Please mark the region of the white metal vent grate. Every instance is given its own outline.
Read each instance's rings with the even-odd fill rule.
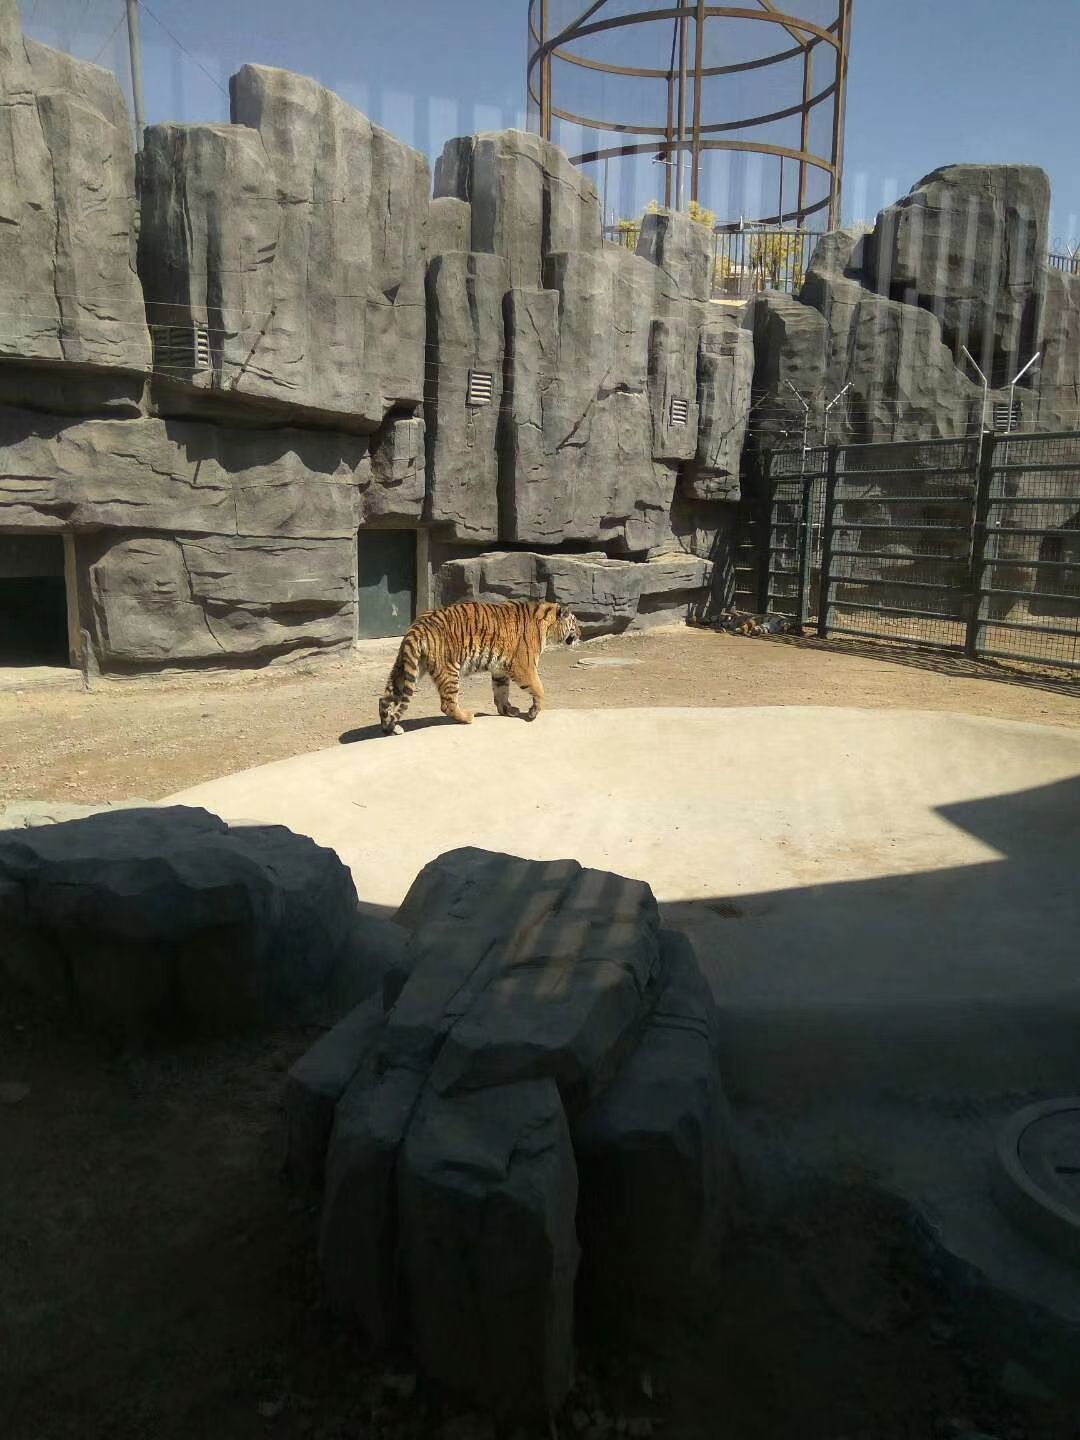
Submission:
[[[166,373],[187,375],[210,369],[210,348],[208,331],[205,326],[152,325],[151,330],[154,370]]]
[[[689,402],[686,398],[678,397],[672,397],[670,401],[669,422],[672,426],[684,426],[688,424],[689,414]]]
[[[1012,431],[1019,428],[1023,413],[1022,401],[1017,399],[1012,402],[1011,407],[1009,402],[998,402],[993,405],[993,421],[995,431]]]
[[[493,401],[494,385],[494,375],[489,372],[469,370],[466,403],[470,406],[479,406],[489,404]]]

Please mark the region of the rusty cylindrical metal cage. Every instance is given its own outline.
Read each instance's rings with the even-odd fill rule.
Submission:
[[[690,200],[714,209],[722,229],[736,220],[712,191],[730,192],[731,185],[710,185],[704,170],[716,154],[752,156],[762,214],[738,208],[738,224],[804,227],[813,216],[816,230],[839,225],[846,79],[853,0],[796,0],[804,15],[791,15],[770,0],[739,6],[692,3],[654,7],[636,0],[528,0],[527,94],[530,127],[567,148],[575,165],[601,168],[606,193],[609,165],[650,159],[664,166],[664,205],[684,209]]]

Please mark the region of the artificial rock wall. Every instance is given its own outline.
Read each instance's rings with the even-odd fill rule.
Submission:
[[[87,668],[115,671],[268,662],[291,654],[346,650],[358,632],[357,543],[373,528],[426,533],[434,573],[419,576],[420,600],[524,595],[572,602],[593,633],[677,618],[731,593],[735,509],[755,447],[799,438],[806,398],[817,440],[827,398],[852,382],[829,438],[855,441],[964,434],[978,419],[981,388],[957,361],[965,344],[998,384],[1038,346],[1044,358],[1025,395],[1024,425],[1075,425],[1080,404],[1080,279],[1046,268],[1047,180],[1031,167],[958,167],[935,173],[882,215],[870,237],[839,231],[822,239],[799,298],[768,292],[742,309],[711,302],[710,237],[679,214],[646,215],[636,253],[603,241],[597,192],[555,146],[513,130],[449,142],[430,176],[426,160],[310,78],[247,65],[231,81],[232,124],[150,126],[137,167],[125,103],[111,74],[22,38],[16,0],[0,0],[0,378],[0,530],[65,535],[72,650]]]
[[[574,551],[573,583],[596,631],[679,616],[708,592],[711,552],[730,528],[753,367],[752,340],[737,316],[709,304],[707,239],[677,215],[652,217],[638,255],[604,244],[597,193],[558,149],[514,130],[451,141],[431,177],[425,159],[310,78],[247,65],[231,81],[232,124],[149,126],[137,168],[127,107],[111,74],[22,38],[15,0],[0,3],[0,148],[11,160],[0,172],[0,531],[44,531],[70,536],[79,635],[72,640],[89,669],[129,671],[187,665],[253,663],[350,645],[357,631],[357,537],[366,527],[427,530],[449,570],[421,589],[473,593],[457,571],[506,544],[513,552],[511,593],[548,594],[561,583],[555,552]]]
[[[1080,277],[1049,266],[1046,252],[1050,195],[1046,174],[1034,166],[952,165],[926,176],[905,197],[880,213],[870,234],[841,229],[820,241],[798,298],[767,291],[753,302],[749,318],[755,341],[755,432],[759,445],[800,443],[805,415],[796,390],[810,407],[809,440],[819,443],[825,432],[825,407],[847,384],[851,387],[829,417],[828,440],[842,444],[956,438],[978,431],[984,398],[982,384],[963,353],[965,347],[989,381],[988,407],[1009,403],[1009,382],[1037,352],[1042,357],[1019,386],[1020,428],[1030,430],[1076,429],[1080,421]]]

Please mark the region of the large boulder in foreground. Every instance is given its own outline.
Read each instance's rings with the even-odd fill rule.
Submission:
[[[382,999],[361,1004],[297,1063],[287,1081],[288,1167],[303,1188],[324,1180],[319,1252],[326,1299],[378,1345],[404,1345],[422,1373],[464,1391],[484,1407],[505,1415],[550,1415],[570,1386],[580,1237],[596,1251],[583,1259],[590,1321],[606,1332],[640,1279],[642,1305],[665,1314],[708,1284],[728,1213],[731,1184],[727,1114],[718,1072],[716,1013],[689,943],[661,930],[655,898],[645,884],[564,861],[542,863],[465,848],[439,857],[420,873],[394,919],[410,939]]]
[[[393,949],[394,931],[362,918],[350,873],[333,852],[278,826],[230,827],[209,812],[185,807],[114,810],[80,820],[0,833],[0,950],[7,978],[69,1008],[89,1028],[121,1039],[143,1038],[160,1033],[220,1032],[288,1019],[311,1018],[381,984],[381,959]]]

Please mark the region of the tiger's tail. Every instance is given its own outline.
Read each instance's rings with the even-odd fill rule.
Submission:
[[[421,636],[411,627],[404,637],[379,704],[381,726],[385,734],[402,734],[400,722],[411,701],[424,664]]]

